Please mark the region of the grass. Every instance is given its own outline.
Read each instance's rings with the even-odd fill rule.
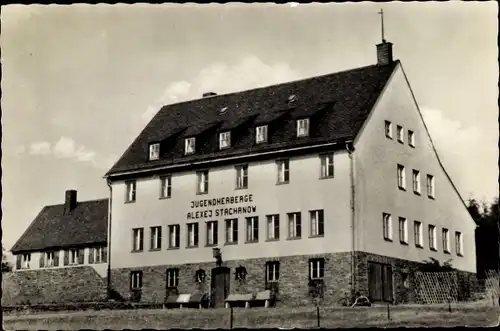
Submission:
[[[29,314],[11,313],[4,316],[4,329],[8,330],[17,329],[115,329],[143,329],[196,328],[213,329],[230,327],[230,309],[198,309],[148,310],[144,309],[130,310],[111,310]],[[431,306],[413,306],[390,306],[390,320],[388,319],[386,306],[348,308],[320,307],[320,326],[327,328],[358,327],[414,327],[493,326],[498,325],[499,308],[485,305],[467,306],[453,305],[451,314],[447,305]],[[265,327],[274,328],[317,328],[317,316],[315,307],[302,307],[300,308],[253,308],[249,309],[239,308],[233,309],[233,328],[261,328]]]

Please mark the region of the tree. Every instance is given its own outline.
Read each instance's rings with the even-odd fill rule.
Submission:
[[[12,269],[12,265],[8,262],[5,254],[5,250],[3,246],[2,247],[2,260],[1,265],[2,273],[7,272],[11,272],[13,268]]]
[[[446,261],[442,264],[437,259],[430,257],[429,260],[423,261],[422,265],[420,266],[419,271],[426,272],[445,272],[454,270],[451,263],[452,260],[450,259]]]

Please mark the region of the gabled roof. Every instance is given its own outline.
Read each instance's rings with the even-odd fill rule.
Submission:
[[[361,128],[379,95],[396,67],[398,60],[385,65],[379,64],[272,86],[235,93],[220,95],[164,106],[159,111],[105,176],[110,177],[126,172],[151,169],[160,166],[168,166],[196,161],[202,161],[229,156],[245,155],[249,152],[267,152],[284,148],[353,139]],[[204,131],[215,123],[236,123],[241,119],[252,115],[254,123],[241,129],[239,141],[227,149],[219,150],[216,138],[204,137],[204,146],[193,155],[184,156],[183,142],[177,142],[161,153],[164,157],[152,163],[148,161],[148,146],[161,132],[165,137],[182,127],[190,127],[177,139],[180,140],[189,133]],[[297,116],[312,116],[316,116],[315,123],[311,123],[314,130],[310,137],[297,139],[295,135],[295,120]],[[269,133],[269,143],[255,145],[253,125],[273,121],[274,130]]]
[[[61,248],[82,245],[88,245],[107,242],[108,199],[97,200],[78,202],[75,208],[65,216],[65,204],[45,206],[36,217],[28,228],[12,248],[11,252],[15,254],[25,251],[35,251],[53,248]]]

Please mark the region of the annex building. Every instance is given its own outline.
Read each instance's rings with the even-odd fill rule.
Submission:
[[[372,300],[398,303],[412,300],[410,267],[431,257],[443,262],[451,259],[453,267],[464,272],[476,272],[474,232],[476,226],[458,192],[441,164],[400,61],[392,59],[392,43],[383,41],[376,49],[377,64],[292,82],[225,95],[206,93],[200,99],[164,106],[149,123],[105,176],[110,187],[111,213],[108,239],[110,271],[110,286],[124,297],[146,302],[162,302],[173,293],[191,293],[197,290],[208,293],[213,306],[222,305],[230,293],[247,293],[271,289],[277,296],[279,304],[298,305],[311,303],[312,288],[320,288],[325,303],[334,304],[358,291]]]

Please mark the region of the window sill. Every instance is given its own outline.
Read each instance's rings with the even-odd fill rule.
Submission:
[[[208,194],[208,191],[204,192],[198,192],[195,194],[200,195],[204,195]]]
[[[384,237],[384,240],[388,242],[392,242],[391,243],[394,241],[390,238]]]
[[[142,291],[142,288],[130,288],[130,291],[135,292]]]
[[[215,243],[211,244],[205,244],[205,247],[215,247],[219,244],[218,243]]]
[[[334,178],[334,175],[330,175],[328,176],[320,176],[319,179],[321,180],[330,179]]]
[[[140,253],[144,252],[144,250],[131,250],[131,253]]]
[[[178,250],[181,248],[179,247],[168,247],[167,250]]]
[[[285,239],[289,241],[294,240],[299,240],[303,238],[301,237],[288,237],[290,238]]]
[[[153,249],[149,249],[149,252],[161,251],[161,248],[155,248]]]
[[[393,137],[389,135],[386,134],[386,136],[385,134],[386,138],[391,139],[389,140],[393,140]]]
[[[323,238],[324,236],[324,234],[319,234],[317,235],[312,235],[308,237],[310,238]]]
[[[279,238],[274,238],[270,239],[266,239],[266,242],[276,242],[280,240]]]
[[[410,144],[408,145],[412,148],[415,148],[415,145]]]
[[[398,143],[399,143],[404,145],[404,141],[403,141],[399,139],[398,138]]]
[[[414,191],[414,194],[418,196],[421,196],[421,193],[417,191]]]
[[[430,248],[431,251],[437,252],[437,249],[433,248]]]
[[[408,242],[402,241],[400,241],[400,244],[408,246]]]
[[[457,256],[461,257],[465,256],[463,254],[459,253],[457,253]]]
[[[250,244],[256,243],[260,242],[257,240],[252,240],[250,241],[245,241],[245,244]]]
[[[123,203],[128,204],[134,203],[137,201],[135,200],[131,200],[129,201],[127,200]]]
[[[192,245],[194,246],[187,246],[184,248],[189,249],[197,248],[200,246],[196,245]]]
[[[289,184],[289,181],[284,181],[286,182],[277,182],[276,185],[284,185]]]
[[[248,186],[244,186],[246,187],[236,187],[235,190],[243,190],[248,189]]]
[[[406,188],[398,185],[399,190],[404,191],[406,192]]]
[[[450,251],[444,250],[444,252],[443,250],[444,254],[450,255],[452,253]]]
[[[171,199],[171,196],[161,196],[160,195],[159,200],[166,200]]]
[[[236,245],[239,243],[236,241],[232,242],[227,242],[224,244],[225,246],[228,245]]]
[[[433,196],[428,195],[428,198],[432,200],[435,200],[435,197]]]
[[[423,249],[423,246],[419,244],[416,244],[415,247],[421,249]]]

